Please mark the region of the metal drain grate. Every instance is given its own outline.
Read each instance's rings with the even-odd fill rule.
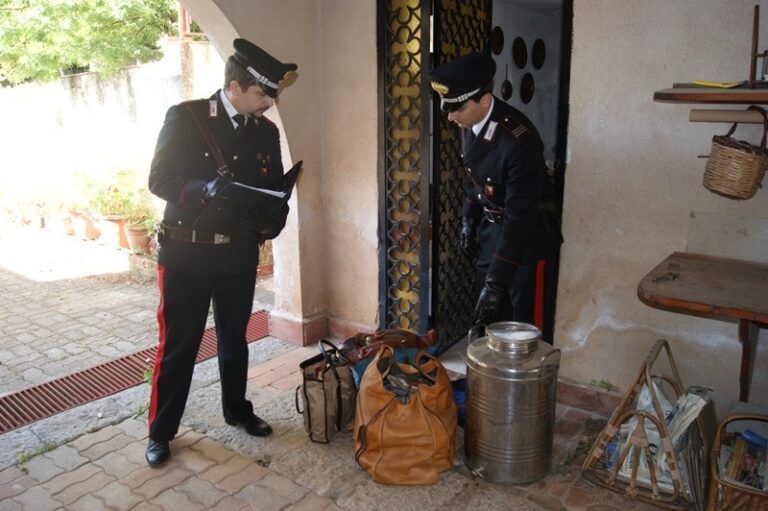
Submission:
[[[144,382],[144,372],[154,360],[158,347],[153,347],[88,369],[5,396],[0,397],[0,434],[84,404],[116,393]],[[260,339],[268,335],[268,312],[259,311],[252,314],[246,333],[246,340],[250,342]],[[211,328],[204,332],[196,361],[200,362],[215,357],[217,352],[215,329]]]

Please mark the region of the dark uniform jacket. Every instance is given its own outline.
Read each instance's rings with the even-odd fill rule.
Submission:
[[[465,184],[466,198],[462,213],[480,225],[478,232],[481,249],[477,264],[478,271],[486,273],[497,281],[510,283],[519,265],[532,264],[545,257],[559,238],[558,219],[547,212],[551,212],[552,185],[543,161],[543,145],[537,130],[526,116],[498,98],[494,98],[494,106],[489,119],[474,141],[469,143],[468,136],[472,129],[464,130],[465,141],[463,159],[465,166]]]
[[[278,128],[264,117],[248,120],[243,141],[238,142],[232,122],[217,92],[210,98],[186,102],[169,108],[159,135],[149,175],[149,189],[156,195],[167,201],[163,221],[164,225],[190,229],[203,208],[202,189],[207,182],[217,177],[217,167],[211,150],[186,106],[194,108],[198,115],[207,125],[214,137],[227,164],[234,175],[234,180],[252,186],[270,189],[283,175]],[[198,273],[240,273],[254,270],[258,263],[259,238],[245,229],[242,234],[232,236],[233,242],[225,244],[194,243],[165,238],[160,247],[158,262],[167,268]]]

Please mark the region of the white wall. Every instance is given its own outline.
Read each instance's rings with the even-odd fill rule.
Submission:
[[[686,251],[690,229],[697,239],[717,236],[715,224],[691,223],[692,211],[725,220],[738,216],[750,217],[753,224],[765,226],[768,219],[765,189],[749,201],[735,201],[712,194],[701,185],[705,161],[696,156],[708,154],[712,135],[725,133],[729,125],[687,122],[689,109],[703,106],[656,103],[652,92],[695,79],[737,81],[748,78],[753,6],[760,3],[763,14],[759,49],[768,48],[768,2],[750,0],[626,0],[619,2],[600,0],[575,0],[570,100],[569,159],[565,182],[564,230],[555,343],[563,350],[561,376],[585,383],[606,379],[624,389],[634,379],[647,352],[658,338],[668,338],[684,383],[714,386],[718,408],[721,413],[738,394],[740,351],[735,324],[660,311],[642,304],[636,296],[637,284],[644,275],[673,251]],[[763,331],[751,394],[757,402],[768,403],[768,355]],[[741,248],[711,243],[706,250],[751,258],[758,239],[753,234],[740,239]],[[737,131],[737,135],[757,142],[755,126]],[[690,250],[702,249],[701,243],[694,243]],[[712,228],[711,236],[699,233]]]

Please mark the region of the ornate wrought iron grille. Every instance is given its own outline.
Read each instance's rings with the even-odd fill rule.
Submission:
[[[380,294],[383,298],[379,320],[383,327],[394,327],[425,331],[428,323],[429,269],[428,216],[428,150],[429,88],[425,85],[423,69],[428,58],[429,18],[429,0],[378,0],[378,25],[380,85],[381,127],[383,146],[380,150],[381,188],[385,192],[383,196],[381,230],[383,241],[381,268],[385,269],[380,280]]]
[[[433,321],[444,349],[455,343],[465,335],[472,323],[477,292],[474,264],[457,249],[461,211],[464,198],[462,183],[463,170],[459,129],[448,121],[446,115],[439,110],[439,105],[435,102],[433,108],[433,185],[431,206],[433,227],[432,274],[433,278],[432,287]],[[434,7],[434,39],[433,58],[436,66],[473,51],[483,51],[488,45],[491,27],[491,0],[436,0]]]
[[[381,187],[384,192],[380,209],[383,243],[381,267],[385,269],[380,280],[380,294],[383,298],[380,313],[380,326],[406,328],[421,332],[436,326],[444,349],[459,339],[467,330],[471,323],[476,293],[473,264],[457,251],[461,207],[463,199],[460,145],[457,127],[448,124],[447,118],[430,105],[432,94],[425,77],[429,55],[429,15],[432,8],[434,17],[434,60],[439,64],[472,51],[481,51],[486,47],[491,27],[491,0],[435,0],[433,6],[431,0],[378,0],[380,92],[382,145],[380,149]],[[433,241],[429,242],[429,221],[431,217]],[[436,135],[430,143],[430,123]],[[430,153],[436,158],[430,167]]]

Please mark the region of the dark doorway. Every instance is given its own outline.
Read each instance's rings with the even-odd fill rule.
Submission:
[[[546,163],[555,183],[557,207],[562,212],[568,109],[572,15],[572,0],[491,0],[457,2],[458,9],[446,9],[441,1],[433,3],[432,67],[471,51],[488,51],[496,61],[497,68],[493,95],[525,113],[537,127],[544,142]],[[472,263],[459,252],[457,247],[463,191],[461,186],[462,170],[458,131],[432,103],[430,212],[432,230],[431,247],[430,313],[429,326],[437,329],[444,349],[462,339],[471,325],[477,291]],[[554,325],[554,300],[557,281],[558,255],[553,273],[550,277],[552,308],[545,320],[545,330],[553,331]]]

